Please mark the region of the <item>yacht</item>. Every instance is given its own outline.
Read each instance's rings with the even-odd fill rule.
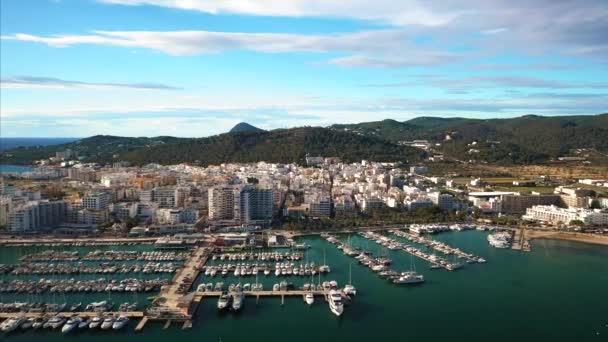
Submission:
[[[490,245],[496,248],[508,248],[510,247],[511,239],[511,235],[508,233],[498,233],[494,234],[488,235],[487,239]]]
[[[35,319],[33,318],[28,318],[20,325],[21,329],[26,330],[32,327],[35,322]]]
[[[113,324],[115,320],[114,316],[110,315],[105,318],[104,319],[101,325],[101,329],[103,330],[107,330],[111,328],[112,328]]]
[[[65,334],[66,333],[68,333],[77,328],[82,321],[82,318],[78,316],[73,316],[66,322],[62,328],[61,332]]]
[[[314,296],[312,292],[309,292],[305,294],[305,300],[306,304],[311,305],[314,303]]]
[[[0,326],[0,330],[6,333],[11,332],[18,328],[19,327],[25,322],[25,318],[21,317],[12,317],[1,323]]]
[[[231,305],[232,310],[236,311],[237,312],[241,309],[243,304],[244,296],[243,292],[240,289],[232,294],[232,307]]]
[[[227,292],[222,292],[218,300],[217,307],[219,311],[223,310],[227,308],[230,302],[230,297]]]
[[[81,329],[87,328],[90,324],[91,320],[90,318],[85,318],[79,323],[78,328]]]
[[[33,329],[39,329],[43,327],[46,322],[46,318],[40,317],[41,318],[36,318],[32,326]]]
[[[420,275],[414,272],[404,272],[397,278],[393,280],[393,283],[400,284],[411,284],[420,283],[424,282],[424,278],[423,275]]]
[[[48,320],[44,325],[45,328],[50,328],[55,329],[59,327],[65,323],[66,319],[61,315],[57,315]]]
[[[112,326],[112,329],[115,330],[119,330],[121,329],[128,323],[129,319],[126,315],[120,315],[114,322]]]
[[[96,316],[92,318],[90,323],[89,326],[90,329],[94,329],[99,327],[103,322],[103,317],[101,316]]]
[[[335,290],[331,290],[328,297],[329,301],[329,305],[331,312],[335,314],[337,316],[341,316],[343,312],[343,306],[342,297],[339,291]]]

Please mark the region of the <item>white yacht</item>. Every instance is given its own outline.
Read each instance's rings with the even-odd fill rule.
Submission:
[[[330,290],[328,298],[330,310],[337,316],[341,316],[343,312],[343,306],[342,297],[339,291],[335,290]]]
[[[508,248],[510,247],[511,239],[511,235],[508,233],[498,233],[494,234],[488,235],[487,239],[490,245],[496,248]]]
[[[112,329],[115,330],[119,330],[123,328],[128,322],[129,320],[128,316],[124,315],[120,315],[114,322],[112,326]]]
[[[306,304],[311,305],[314,303],[314,296],[312,292],[309,292],[305,294],[305,298],[304,299],[306,303]]]
[[[45,328],[49,328],[56,329],[64,324],[66,320],[62,315],[58,315],[53,317],[46,322],[44,326]]]
[[[11,317],[0,324],[0,330],[6,333],[11,332],[18,328],[19,327],[25,322],[25,318],[21,317]]]
[[[418,274],[414,272],[403,272],[399,278],[393,280],[393,283],[400,284],[411,284],[420,283],[424,282],[424,276]]]
[[[34,330],[35,329],[39,329],[43,327],[43,326],[46,322],[46,318],[40,317],[41,318],[36,318],[32,326]]]
[[[89,326],[90,329],[95,329],[99,327],[103,322],[103,317],[101,316],[96,316],[92,318],[90,323]]]
[[[217,307],[219,311],[226,309],[228,306],[230,301],[230,297],[227,292],[223,292],[220,296],[218,300]]]
[[[241,309],[243,304],[244,296],[243,292],[240,290],[235,292],[232,295],[232,307],[231,305],[232,310],[237,311],[237,312]]]
[[[73,316],[75,317],[72,317],[66,322],[62,328],[61,332],[65,334],[66,333],[68,333],[77,328],[82,321],[82,318],[78,316]]]
[[[102,325],[101,323],[101,328],[102,330],[106,330],[111,329],[115,320],[114,316],[110,315],[105,318],[104,319]]]

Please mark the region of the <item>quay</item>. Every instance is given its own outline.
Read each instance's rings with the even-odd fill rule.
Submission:
[[[530,252],[531,250],[531,246],[529,240],[529,235],[526,231],[526,227],[522,225],[519,229],[515,230],[515,232],[513,238],[512,249],[514,250],[518,250],[526,252]]]
[[[140,318],[144,317],[144,311],[113,311],[95,312],[87,311],[85,312],[67,312],[63,313],[49,312],[22,312],[0,313],[0,319],[4,320],[13,317],[35,318],[55,316],[55,315],[62,314],[66,317],[77,315],[81,317],[86,317],[90,318],[102,315],[104,316],[109,315],[122,315],[127,316],[131,318]]]
[[[185,323],[192,320],[200,301],[196,302],[194,292],[189,292],[194,282],[197,278],[213,251],[213,248],[199,246],[194,248],[191,252],[190,257],[184,262],[183,266],[175,275],[170,284],[162,287],[160,292],[152,307],[146,310],[143,318],[137,326],[136,331],[141,331],[149,320],[157,321],[166,321],[165,325],[170,325],[170,322],[181,322]]]

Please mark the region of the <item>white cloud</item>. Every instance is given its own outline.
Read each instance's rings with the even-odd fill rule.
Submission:
[[[385,29],[339,34],[313,35],[272,33],[252,33],[197,31],[97,31],[89,35],[70,35],[38,36],[22,34],[3,36],[2,39],[41,43],[54,47],[66,47],[83,44],[91,44],[150,49],[177,56],[218,53],[226,51],[245,50],[268,53],[310,52],[323,53],[345,53],[354,55],[332,59],[329,63],[342,66],[373,67],[397,67],[413,65],[431,65],[448,63],[459,58],[456,54],[437,51],[431,47],[421,47],[414,44],[410,33],[405,30]]]
[[[210,1],[176,0],[98,0],[104,3],[134,6],[148,5],[197,11],[214,14],[230,13],[247,15],[303,17],[305,16],[349,18],[385,22],[400,26],[407,25],[414,25],[435,26],[445,24],[452,20],[462,13],[461,11],[444,10],[445,6],[439,6],[431,8],[424,3],[427,1],[409,0],[378,0],[374,1],[362,0],[350,0],[346,2],[338,0],[214,0]]]
[[[66,80],[57,78],[26,76],[17,76],[13,77],[0,78],[0,87],[6,89],[29,89],[33,88],[56,89],[103,89],[107,90],[114,89],[156,90],[175,90],[180,89],[175,87],[163,84],[153,83],[117,83],[89,82]]]

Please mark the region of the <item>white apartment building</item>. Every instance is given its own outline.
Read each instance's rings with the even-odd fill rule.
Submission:
[[[83,208],[87,209],[98,210],[102,210],[107,209],[110,202],[111,198],[110,194],[103,192],[96,192],[85,196],[82,198],[82,202]]]
[[[579,220],[585,223],[585,225],[608,225],[608,213],[602,212],[598,210],[593,210],[578,208],[560,208],[553,205],[546,206],[542,205],[538,205],[527,209],[525,214],[522,218],[526,220],[548,222],[554,224],[560,223],[567,224],[574,220]]]

